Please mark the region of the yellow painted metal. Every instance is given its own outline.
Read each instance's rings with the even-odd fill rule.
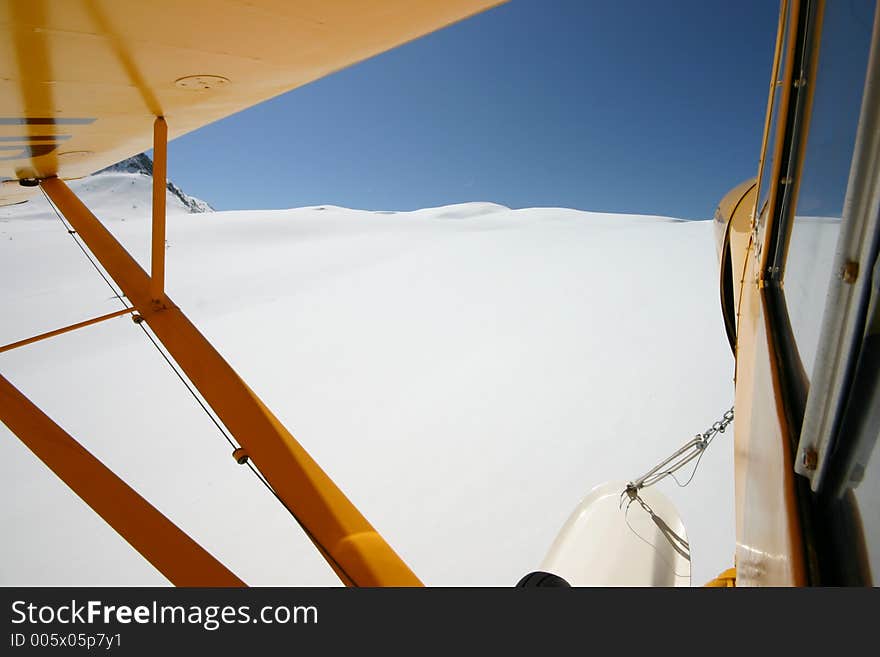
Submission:
[[[4,377],[0,375],[0,420],[39,458],[84,501],[169,580],[177,586],[195,586],[240,587],[246,584],[241,580],[116,475],[46,415]]]
[[[757,182],[755,179],[752,186],[733,209],[730,219],[729,241],[734,269],[734,283],[735,299],[737,299],[737,315],[739,316],[740,307],[742,302],[742,291],[746,275],[745,269],[746,265],[746,257],[751,244],[753,235],[751,227],[754,209],[758,201],[758,193]]]
[[[245,2],[218,2],[214,0],[122,0],[104,1],[0,0],[0,182],[0,205],[20,200],[30,190],[18,186],[16,178],[77,178],[151,148],[153,118],[164,115],[170,126],[169,140],[497,5],[503,0],[252,0]],[[255,149],[249,167],[266,168],[264,155]]]
[[[754,185],[742,200],[740,204],[736,206],[730,219],[728,238],[734,279],[733,284],[736,309],[736,324],[738,328],[741,320],[743,293],[747,280],[749,254],[753,244],[753,223],[754,209],[758,201],[758,188],[756,180]],[[734,382],[738,382],[739,358],[735,361]]]
[[[783,40],[785,24],[788,8],[788,0],[781,0],[773,63],[771,69],[771,77],[760,153],[758,169],[756,197],[760,199],[761,186],[768,153],[768,145],[774,112],[776,89],[779,83],[778,78],[783,49]],[[757,209],[753,208],[751,219],[753,224],[757,218]]]
[[[741,197],[745,182],[730,192],[721,203],[729,208],[730,244],[737,301],[737,330],[735,386],[735,453],[734,468],[737,548],[737,586],[798,586],[806,584],[806,570],[791,453],[771,334],[774,328],[768,321],[761,274],[764,258],[761,247],[769,238],[771,227],[766,218],[767,209],[777,194],[782,130],[778,128],[774,146],[775,160],[770,178],[769,203],[758,209],[760,181]],[[773,93],[768,103],[768,120],[783,117],[789,101],[787,90],[783,90],[778,107],[772,109]],[[765,168],[769,126],[765,132],[760,168]],[[780,57],[785,15],[781,19],[776,59]],[[786,60],[790,64],[793,39],[788,34]],[[791,66],[787,65],[783,79],[791,83]],[[796,25],[796,15],[788,18]],[[789,6],[783,1],[783,12]]]
[[[153,153],[152,204],[152,242],[150,287],[152,299],[156,301],[160,300],[164,293],[165,269],[166,201],[167,147],[167,123],[163,117],[157,117],[154,122]]]
[[[784,124],[789,108],[796,69],[794,59],[800,3],[782,2],[774,66],[759,168],[759,186],[763,171],[769,166],[771,173],[763,178],[768,187],[765,191],[754,189],[752,199],[736,208],[731,219],[731,247],[735,269],[741,271],[737,321],[735,464],[735,492],[737,548],[737,586],[801,586],[807,583],[806,555],[799,513],[790,439],[791,430],[785,413],[773,331],[780,330],[770,319],[767,310],[764,277],[770,250],[765,248],[773,231],[771,211],[784,186],[781,180]],[[776,105],[774,90],[778,79],[782,87]],[[775,140],[769,143],[772,121],[776,122]],[[801,158],[806,142],[804,137],[796,157]],[[767,201],[759,208],[760,196],[766,192]],[[809,118],[809,98],[803,110]],[[786,34],[783,29],[787,19],[790,28]],[[780,58],[786,62],[780,73]],[[815,52],[811,71],[816,68]],[[772,151],[773,161],[767,162]]]
[[[745,256],[745,272],[738,317],[735,404],[734,467],[737,550],[736,557],[738,586],[800,586],[807,583],[791,451],[788,442],[776,361],[773,355],[762,288],[755,272],[758,265],[752,241]]]
[[[159,304],[154,304],[150,293],[149,276],[59,178],[40,181],[43,188],[142,316],[158,338],[238,441],[284,503],[295,515],[333,568],[346,583],[362,586],[419,586],[421,582],[319,466],[180,310],[167,295],[163,295]]]
[[[812,37],[810,61],[808,67],[808,78],[802,82],[805,93],[805,99],[800,110],[802,124],[808,128],[810,125],[817,77],[825,4],[825,0],[816,0],[815,13],[816,17],[815,28]],[[796,171],[802,172],[808,141],[808,130],[805,131],[798,143],[798,148],[794,155],[794,167]],[[790,212],[794,215],[801,184],[801,178],[799,174],[790,182],[791,187],[790,198],[787,204]],[[786,262],[794,221],[790,221],[785,224],[785,232],[781,246],[782,263]],[[780,281],[784,280],[784,266],[780,275]]]
[[[715,578],[704,585],[705,587],[714,588],[732,588],[736,587],[736,568],[731,568],[724,571]]]
[[[38,335],[12,343],[0,347],[0,353],[11,350],[53,337],[126,314],[132,313],[134,308],[126,308],[126,309],[110,313]]]
[[[762,248],[769,238],[771,227],[766,215],[778,192],[783,129],[778,126],[772,146],[773,162],[767,162],[771,121],[780,122],[786,114],[790,100],[795,29],[784,32],[785,21],[796,26],[798,5],[782,2],[775,60],[757,183],[732,210],[730,221],[730,244],[737,291],[737,328],[735,410],[735,493],[737,552],[737,586],[767,585],[774,586],[802,585],[807,582],[791,452],[786,439],[788,435],[771,332],[776,329],[768,322],[761,274],[766,256]],[[761,174],[767,166],[771,167],[767,203],[759,209]],[[777,104],[775,97],[775,84],[780,74],[780,58],[786,62],[781,77],[783,87]],[[727,196],[729,202],[742,191],[738,187]]]
[[[771,209],[775,207],[777,197],[781,192],[781,173],[783,165],[782,153],[785,139],[784,119],[788,114],[792,93],[795,71],[794,54],[799,32],[795,28],[798,24],[801,3],[793,2],[789,8],[788,22],[790,26],[785,37],[784,51],[784,62],[781,80],[781,91],[778,107],[773,108],[772,119],[777,125],[774,137],[773,151],[766,204],[761,208],[756,208],[756,223],[760,226],[762,222],[770,224],[774,221]],[[765,226],[765,230],[758,229],[756,233],[755,257],[759,260],[760,266],[755,273],[759,279],[763,280],[769,250],[764,248],[765,241],[771,234],[770,226]],[[762,162],[766,157],[766,151],[762,156]],[[759,195],[757,203],[762,202]],[[783,2],[783,10],[787,3]]]
[[[716,246],[716,253],[720,259],[723,255],[722,250],[725,235],[728,225],[735,216],[741,216],[741,208],[746,209],[750,217],[754,204],[756,179],[752,178],[739,184],[728,192],[720,201],[714,214],[714,227]],[[748,235],[749,231],[749,223],[743,225],[733,226],[731,230]],[[739,258],[734,258],[734,262],[739,262]]]
[[[714,226],[716,242],[716,249],[719,260],[720,301],[727,334],[735,355],[736,351],[735,342],[738,310],[743,284],[745,257],[751,235],[751,217],[756,199],[757,179],[751,179],[740,184],[726,194],[719,203],[714,215]],[[733,380],[736,381],[736,371]]]

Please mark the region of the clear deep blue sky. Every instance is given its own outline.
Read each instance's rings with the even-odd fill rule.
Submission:
[[[710,218],[719,199],[729,188],[756,173],[778,12],[775,0],[603,0],[514,0],[501,6],[182,137],[170,145],[169,175],[188,193],[203,198],[219,209],[283,208],[327,204],[366,209],[404,210],[469,201],[491,201],[513,207],[552,206],[697,218]]]

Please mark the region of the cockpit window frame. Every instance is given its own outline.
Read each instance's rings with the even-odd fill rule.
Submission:
[[[880,119],[865,122],[865,115],[880,115],[880,89],[869,90],[873,68],[880,84],[880,44],[878,28],[880,2],[875,8],[875,21],[869,61],[869,74],[862,102],[859,126],[847,190],[847,197],[830,289],[821,329],[820,344],[838,343],[838,350],[817,359],[813,376],[804,369],[786,303],[784,283],[810,124],[825,6],[824,0],[793,1],[789,11],[790,30],[779,112],[774,116],[776,140],[766,207],[756,218],[754,232],[759,268],[759,281],[770,331],[771,353],[776,362],[782,405],[796,472],[805,478],[798,478],[798,495],[804,527],[813,527],[812,549],[825,555],[811,578],[815,583],[871,584],[869,571],[858,556],[865,548],[854,536],[862,536],[852,491],[839,485],[822,487],[824,471],[838,472],[841,459],[852,462],[852,449],[865,453],[864,440],[850,449],[842,448],[837,438],[844,423],[851,424],[852,405],[847,409],[862,337],[852,329],[863,325],[870,295],[870,281],[860,285],[868,290],[851,299],[841,292],[847,303],[834,305],[835,289],[845,277],[840,261],[842,249],[858,249],[869,271],[877,260],[878,241],[877,220],[866,215],[865,202],[855,197],[877,192],[863,179],[880,171],[880,157],[859,141],[872,141],[871,130],[880,130]],[[860,221],[874,227],[853,237],[852,223]],[[846,326],[838,316],[845,311],[851,315]],[[866,246],[856,240],[866,236],[874,241]],[[852,518],[852,522],[841,527],[841,518]],[[849,346],[841,347],[841,337],[847,337]],[[811,384],[818,394],[809,396]]]

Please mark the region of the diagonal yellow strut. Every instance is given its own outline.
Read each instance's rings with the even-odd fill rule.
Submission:
[[[7,380],[0,375],[0,419],[39,458],[82,499],[176,586],[199,586],[240,587],[246,585],[241,580],[116,475],[38,408]]]
[[[420,586],[421,582],[328,476],[165,293],[154,303],[150,277],[62,181],[56,178],[41,180],[41,186],[148,324],[154,333],[263,474],[281,500],[296,516],[331,566],[345,583],[361,586]]]

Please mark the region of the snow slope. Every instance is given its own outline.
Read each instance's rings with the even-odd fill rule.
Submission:
[[[105,168],[98,172],[98,174],[113,173],[134,173],[152,177],[153,173],[153,162],[145,153],[141,153]],[[183,191],[171,181],[167,179],[166,184],[167,192],[170,192],[169,197],[186,207],[191,212],[210,212],[214,209],[206,202],[198,198],[190,196]]]
[[[733,403],[732,361],[718,309],[717,270],[710,222],[683,222],[655,217],[612,215],[553,208],[512,210],[494,204],[474,203],[402,213],[358,211],[329,206],[286,210],[192,214],[169,194],[167,286],[172,297],[428,585],[512,585],[540,562],[570,512],[592,487],[604,481],[635,478],[718,418]],[[130,319],[123,317],[0,355],[0,371],[83,444],[246,581],[254,585],[336,585],[338,581],[294,522],[248,470],[234,463],[227,444]],[[0,585],[163,585],[164,579],[40,463],[4,426],[0,425],[1,521],[6,536],[0,544]],[[119,308],[118,304],[41,198],[0,211],[0,345]],[[735,547],[731,431],[714,442],[689,488],[661,485],[679,508],[690,533],[695,585],[731,566]],[[71,185],[145,267],[149,262],[149,177],[128,173],[107,173]]]

